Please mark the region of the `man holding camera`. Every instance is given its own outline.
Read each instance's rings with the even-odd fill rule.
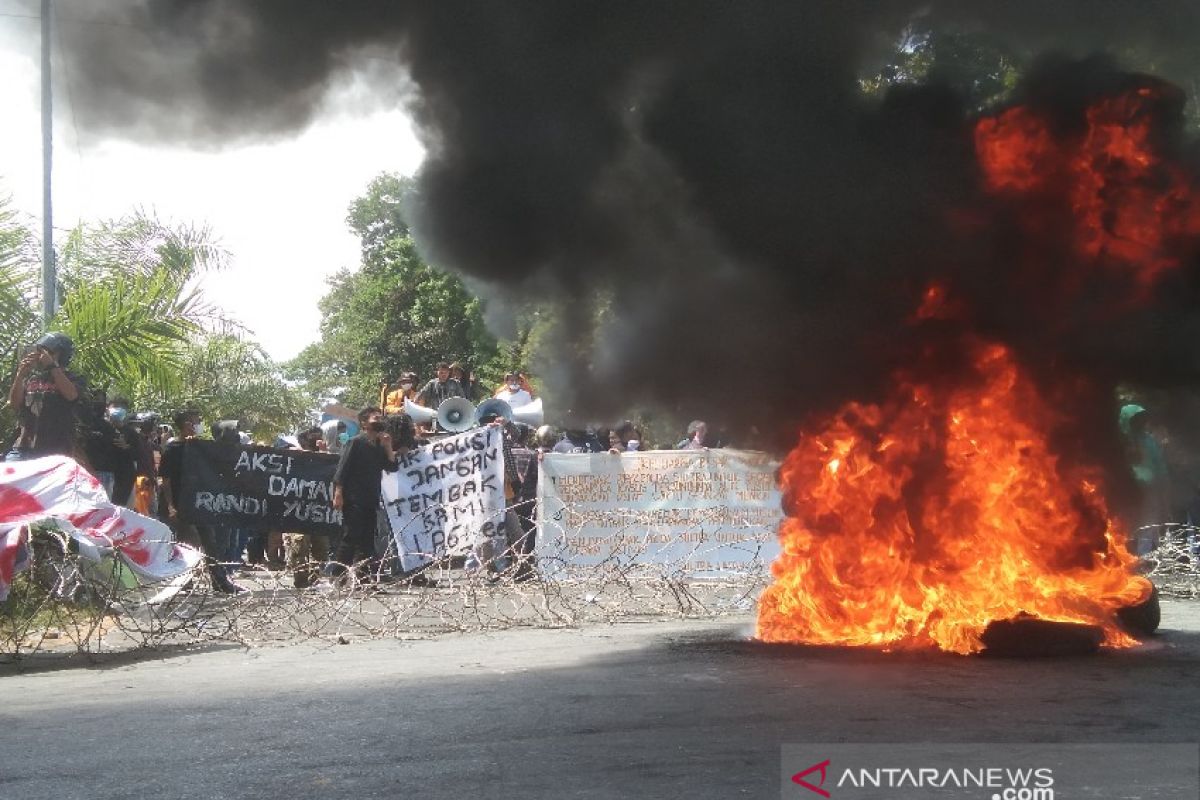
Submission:
[[[17,411],[21,427],[20,435],[5,459],[14,461],[56,454],[75,457],[77,405],[85,383],[79,376],[65,370],[75,352],[73,341],[66,334],[54,332],[44,335],[20,362],[9,396],[9,405]]]
[[[397,458],[382,410],[377,407],[366,407],[357,416],[362,433],[349,441],[343,450],[333,480],[334,487],[333,506],[343,512],[343,537],[330,571],[341,577],[360,554],[375,562],[375,535],[382,488],[382,472],[396,472],[399,467]]]

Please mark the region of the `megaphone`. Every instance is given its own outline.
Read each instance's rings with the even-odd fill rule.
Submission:
[[[452,432],[462,432],[470,429],[475,426],[475,416],[476,408],[470,401],[460,397],[450,397],[443,401],[438,407],[436,416],[438,424],[442,429]]]
[[[483,418],[491,416],[502,416],[506,421],[521,423],[535,428],[543,424],[543,409],[541,397],[529,403],[514,409],[508,402],[497,398],[493,398],[482,402],[476,411],[476,424],[483,424]]]
[[[544,420],[542,401],[539,397],[529,403],[511,410],[511,421],[524,424],[535,428],[541,426]]]
[[[499,416],[508,421],[512,421],[513,410],[510,404],[503,400],[496,398],[486,400],[479,405],[475,412],[475,425],[484,425],[487,418]]]
[[[438,411],[420,405],[414,402],[410,399],[406,398],[404,402],[404,413],[408,414],[413,420],[415,424],[423,425],[427,425],[438,417]]]

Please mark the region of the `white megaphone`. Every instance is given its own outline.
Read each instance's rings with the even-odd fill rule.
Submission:
[[[450,432],[462,432],[475,427],[475,406],[467,399],[460,397],[450,397],[443,401],[438,407],[436,416],[439,427]]]
[[[542,402],[542,398],[538,398],[522,406],[512,409],[511,414],[511,421],[521,423],[536,428],[543,424],[544,418]]]
[[[406,398],[404,402],[404,413],[408,414],[415,424],[423,425],[427,425],[436,419],[438,415],[437,411],[420,405],[414,402],[410,399]]]
[[[539,427],[543,422],[543,413],[542,402],[540,398],[522,406],[514,408],[506,401],[496,398],[485,400],[476,410],[475,424],[482,424],[485,417],[499,416],[510,422],[522,423],[531,427]]]

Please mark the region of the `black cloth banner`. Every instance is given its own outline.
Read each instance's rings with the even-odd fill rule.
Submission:
[[[283,532],[331,535],[341,530],[342,512],[333,508],[333,478],[338,462],[337,455],[299,450],[222,444],[204,440],[191,440],[184,444],[182,490],[179,513],[183,521],[195,524],[254,529],[270,529]]]

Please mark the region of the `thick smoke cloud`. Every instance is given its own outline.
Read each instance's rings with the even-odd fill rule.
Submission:
[[[62,26],[75,80],[79,122],[93,130],[211,146],[290,133],[314,117],[328,89],[356,68],[375,71],[381,102],[407,102],[429,151],[413,207],[414,229],[433,261],[508,290],[556,298],[564,311],[563,357],[542,370],[579,412],[601,417],[642,401],[719,421],[755,424],[788,437],[806,413],[854,397],[869,398],[921,343],[907,323],[931,280],[946,282],[976,311],[979,332],[1010,342],[1042,376],[1074,370],[1088,377],[1088,400],[1112,411],[1106,394],[1118,379],[1176,381],[1195,375],[1200,351],[1192,281],[1181,277],[1150,311],[1104,317],[1105,302],[1120,286],[1099,286],[1077,304],[1045,286],[1010,279],[1021,235],[980,191],[970,131],[972,109],[950,88],[936,84],[895,89],[881,99],[863,94],[858,81],[911,20],[986,32],[1016,48],[1070,56],[1042,61],[1020,96],[1059,105],[1064,122],[1096,88],[1123,79],[1105,59],[1071,60],[1095,52],[1152,52],[1163,75],[1186,81],[1199,74],[1200,8],[1193,2],[866,2],[718,3],[714,2],[492,3],[290,0],[141,2],[87,2],[77,13],[112,24]],[[1052,237],[1038,245],[1051,273],[1072,256]],[[613,311],[597,329],[593,309],[601,300]]]

